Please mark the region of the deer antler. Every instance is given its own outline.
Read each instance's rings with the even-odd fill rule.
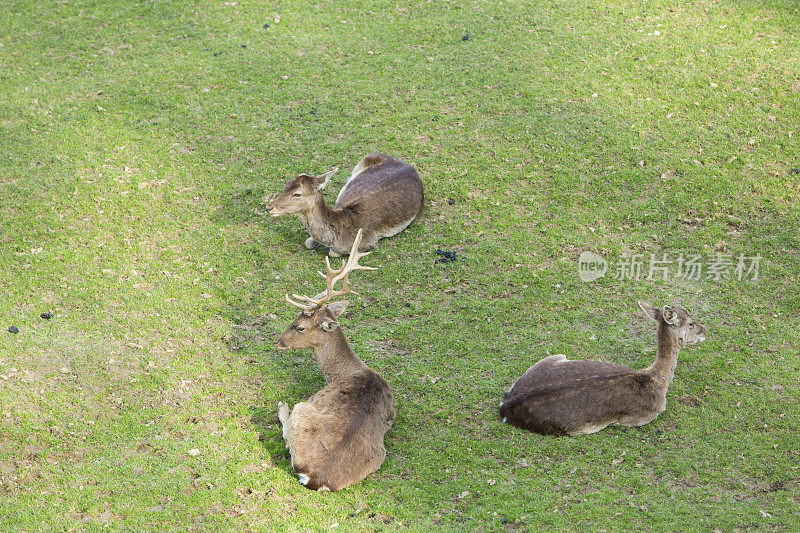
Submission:
[[[291,299],[287,293],[285,298],[288,303],[305,311],[311,311],[318,308],[335,297],[350,293],[358,294],[350,288],[349,273],[355,270],[376,270],[376,268],[357,264],[359,259],[370,254],[371,252],[359,253],[358,248],[362,239],[363,227],[358,232],[347,260],[342,262],[342,266],[338,269],[331,268],[329,257],[325,257],[327,273],[318,272],[326,281],[326,290],[313,297],[292,294],[293,298],[307,303],[302,303]],[[340,290],[336,290],[335,285],[341,280],[342,285]]]

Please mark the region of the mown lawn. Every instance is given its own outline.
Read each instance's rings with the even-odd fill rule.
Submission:
[[[796,1],[631,1],[331,2],[26,0],[0,3],[0,528],[4,531],[77,530],[479,530],[800,530],[799,239],[800,235],[800,15]],[[308,352],[276,352],[272,341],[295,316],[282,295],[317,292],[323,252],[305,250],[298,220],[267,218],[263,199],[300,171],[319,173],[340,165],[329,200],[361,157],[375,148],[416,164],[428,197],[422,218],[361,261],[380,270],[353,274],[356,291],[342,323],[353,350],[387,379],[395,392],[398,417],[386,440],[388,458],[376,475],[338,494],[314,493],[297,484],[274,411],[279,400],[298,403],[324,385]],[[502,425],[495,411],[503,390],[534,362],[552,352],[646,367],[655,355],[654,326],[637,307],[637,300],[685,306],[708,329],[708,341],[682,353],[664,414],[647,426],[573,438],[544,437]],[[667,280],[608,276],[591,283],[578,279],[578,255],[589,249],[615,264],[631,257],[698,255],[706,267],[725,258],[760,256],[759,276]],[[436,263],[436,249],[458,252],[455,263]]]

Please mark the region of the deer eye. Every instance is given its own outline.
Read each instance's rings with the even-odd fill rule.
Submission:
[[[292,194],[292,197],[301,197],[302,195],[303,194],[299,192]]]
[[[297,332],[301,332],[305,330],[306,328],[298,325],[297,327],[296,325],[296,330]]]

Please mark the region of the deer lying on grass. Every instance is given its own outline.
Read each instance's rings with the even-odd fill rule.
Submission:
[[[268,204],[267,211],[274,217],[289,214],[297,214],[310,237],[305,241],[305,246],[310,249],[320,244],[328,247],[330,255],[336,257],[349,252],[358,230],[363,227],[363,239],[359,251],[371,250],[381,238],[393,236],[407,227],[421,211],[424,199],[422,182],[413,166],[385,154],[374,152],[363,158],[353,170],[352,174],[340,191],[333,209],[326,204],[322,192],[337,168],[316,177],[303,174],[289,181],[275,199]]]
[[[359,230],[347,260],[339,270],[332,270],[327,256],[326,290],[315,297],[293,295],[295,302],[286,294],[286,301],[303,311],[277,339],[276,348],[280,350],[295,349],[313,349],[314,356],[327,381],[327,386],[304,402],[297,403],[291,411],[283,401],[278,403],[278,416],[283,428],[283,435],[291,456],[292,465],[298,475],[300,483],[310,489],[336,491],[359,482],[379,468],[385,459],[384,436],[395,419],[392,391],[386,381],[377,373],[366,366],[350,349],[337,320],[348,304],[347,300],[327,304],[333,297],[351,293],[348,275],[353,270],[374,270],[358,264],[358,259],[369,254],[357,252],[362,237]],[[343,286],[339,291],[334,288],[340,280]]]
[[[550,435],[574,435],[594,433],[610,425],[639,426],[649,423],[665,410],[667,388],[674,376],[679,351],[682,346],[698,344],[706,338],[705,329],[684,310],[678,307],[665,306],[661,309],[639,302],[640,307],[657,323],[658,346],[655,362],[645,369],[635,370],[617,364],[594,361],[571,361],[561,354],[546,357],[530,367],[505,395],[499,411],[503,421],[524,429]]]

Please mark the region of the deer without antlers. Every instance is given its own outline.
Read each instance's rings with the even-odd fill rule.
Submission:
[[[340,191],[333,209],[327,206],[323,196],[323,190],[339,167],[318,176],[303,174],[287,182],[282,191],[267,205],[267,210],[272,217],[296,213],[310,237],[305,241],[306,248],[313,248],[320,244],[328,247],[330,255],[337,256],[347,253],[351,248],[358,229],[363,228],[363,239],[358,250],[365,251],[373,248],[379,239],[395,235],[407,227],[421,211],[424,200],[423,185],[414,167],[391,156],[374,151],[363,158],[353,170],[351,176]]]
[[[286,301],[302,310],[300,314],[276,341],[276,349],[312,349],[316,360],[327,382],[326,386],[306,401],[297,403],[292,410],[283,402],[278,403],[278,416],[283,428],[283,435],[291,456],[292,465],[302,485],[315,490],[339,490],[359,482],[378,469],[385,459],[384,436],[393,423],[395,416],[393,395],[387,382],[360,360],[350,349],[337,320],[346,309],[347,301],[330,302],[335,297],[354,292],[350,287],[349,274],[356,270],[375,270],[371,267],[359,265],[357,260],[369,254],[357,252],[362,233],[359,229],[348,258],[339,269],[332,269],[327,258],[326,290],[313,297],[293,295],[294,300],[286,294]],[[341,289],[334,288],[341,281]]]
[[[645,369],[637,370],[611,363],[595,361],[571,361],[561,354],[546,357],[529,368],[505,395],[499,411],[503,421],[518,427],[545,434],[560,435],[573,435],[594,433],[610,425],[641,426],[655,419],[666,408],[666,391],[673,377],[680,348],[702,342],[707,337],[704,328],[684,310],[677,306],[658,308],[639,302],[640,307],[657,323],[658,350],[654,363]]]

